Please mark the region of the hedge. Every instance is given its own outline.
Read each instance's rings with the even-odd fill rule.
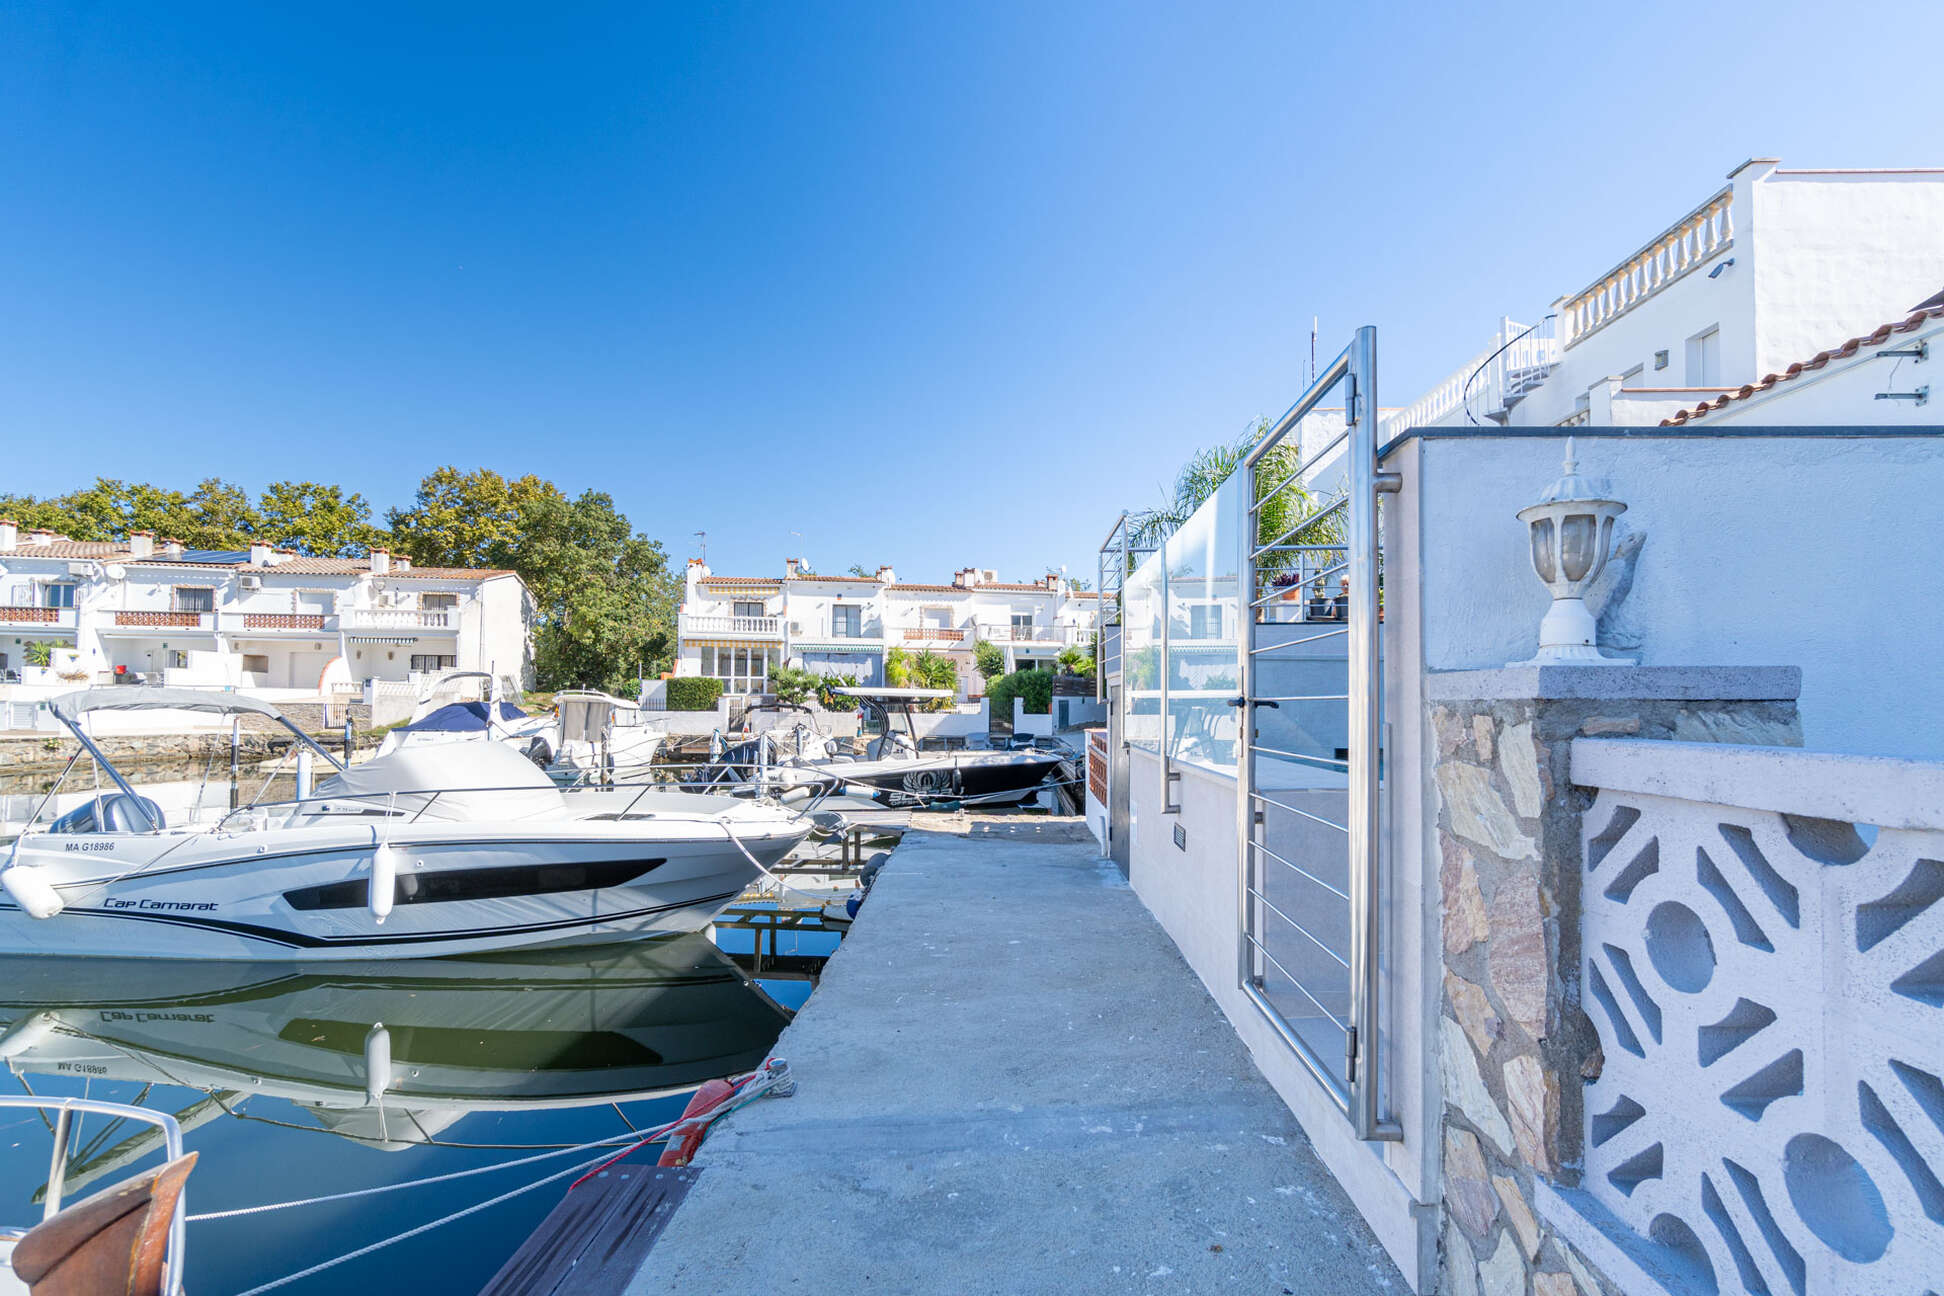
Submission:
[[[678,676],[666,680],[666,708],[671,711],[706,711],[714,709],[722,693],[722,680],[713,677],[701,676]]]
[[[1024,700],[1024,711],[1028,714],[1049,714],[1051,701],[1053,673],[1045,670],[1027,669],[1013,672],[991,683],[987,693],[992,715],[1009,721],[1013,712],[1013,700],[1016,695]]]

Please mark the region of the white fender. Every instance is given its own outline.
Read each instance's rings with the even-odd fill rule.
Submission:
[[[364,1040],[366,1098],[368,1105],[377,1106],[389,1088],[392,1077],[392,1060],[391,1043],[388,1030],[381,1021],[371,1027]]]
[[[399,852],[387,842],[376,847],[372,859],[372,871],[368,902],[370,911],[377,923],[382,924],[393,909],[399,858]]]
[[[29,1053],[53,1037],[58,1023],[56,1016],[50,1012],[42,1012],[28,1016],[13,1024],[0,1038],[0,1060],[12,1060]]]
[[[41,869],[28,865],[15,865],[0,872],[0,886],[19,907],[34,919],[48,919],[58,914],[65,908],[65,902]]]

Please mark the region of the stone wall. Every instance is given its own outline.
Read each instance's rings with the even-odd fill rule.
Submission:
[[[1433,675],[1427,682],[1433,738],[1444,966],[1438,1048],[1444,1088],[1442,1290],[1460,1296],[1596,1296],[1612,1290],[1582,1255],[1551,1230],[1535,1207],[1535,1181],[1574,1187],[1581,1166],[1582,1088],[1602,1067],[1597,1035],[1580,1007],[1579,892],[1582,814],[1592,798],[1570,782],[1571,741],[1582,735],[1800,746],[1801,730],[1795,700],[1801,676],[1792,668],[1530,667]]]
[[[231,736],[225,731],[213,730],[194,733],[98,736],[94,741],[112,763],[131,772],[139,769],[147,777],[176,773],[193,778],[212,760],[227,768]],[[57,774],[79,747],[64,728],[56,732],[0,737],[0,780],[30,779],[36,789],[44,783],[37,776]],[[267,728],[273,722],[250,719],[239,737],[240,762],[247,765],[280,756],[293,742],[286,730]],[[323,729],[304,724],[300,715],[292,718],[330,750],[337,753],[342,742],[342,729]],[[364,726],[358,708],[353,709],[359,749],[375,746],[380,738]]]

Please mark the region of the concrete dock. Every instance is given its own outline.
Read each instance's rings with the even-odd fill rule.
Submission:
[[[760,1100],[714,1129],[696,1161],[701,1177],[628,1288],[629,1294],[711,1292],[1233,1292],[1331,1295],[1409,1290],[1172,944],[1076,820],[922,815],[886,867],[818,990],[776,1045],[799,1081],[794,1098]]]

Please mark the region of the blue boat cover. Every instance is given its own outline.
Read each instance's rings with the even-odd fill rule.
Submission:
[[[441,707],[415,723],[400,728],[399,732],[479,732],[488,729],[488,703],[481,701],[451,703]],[[528,714],[509,703],[501,702],[499,706],[499,719],[504,723],[525,718]]]

